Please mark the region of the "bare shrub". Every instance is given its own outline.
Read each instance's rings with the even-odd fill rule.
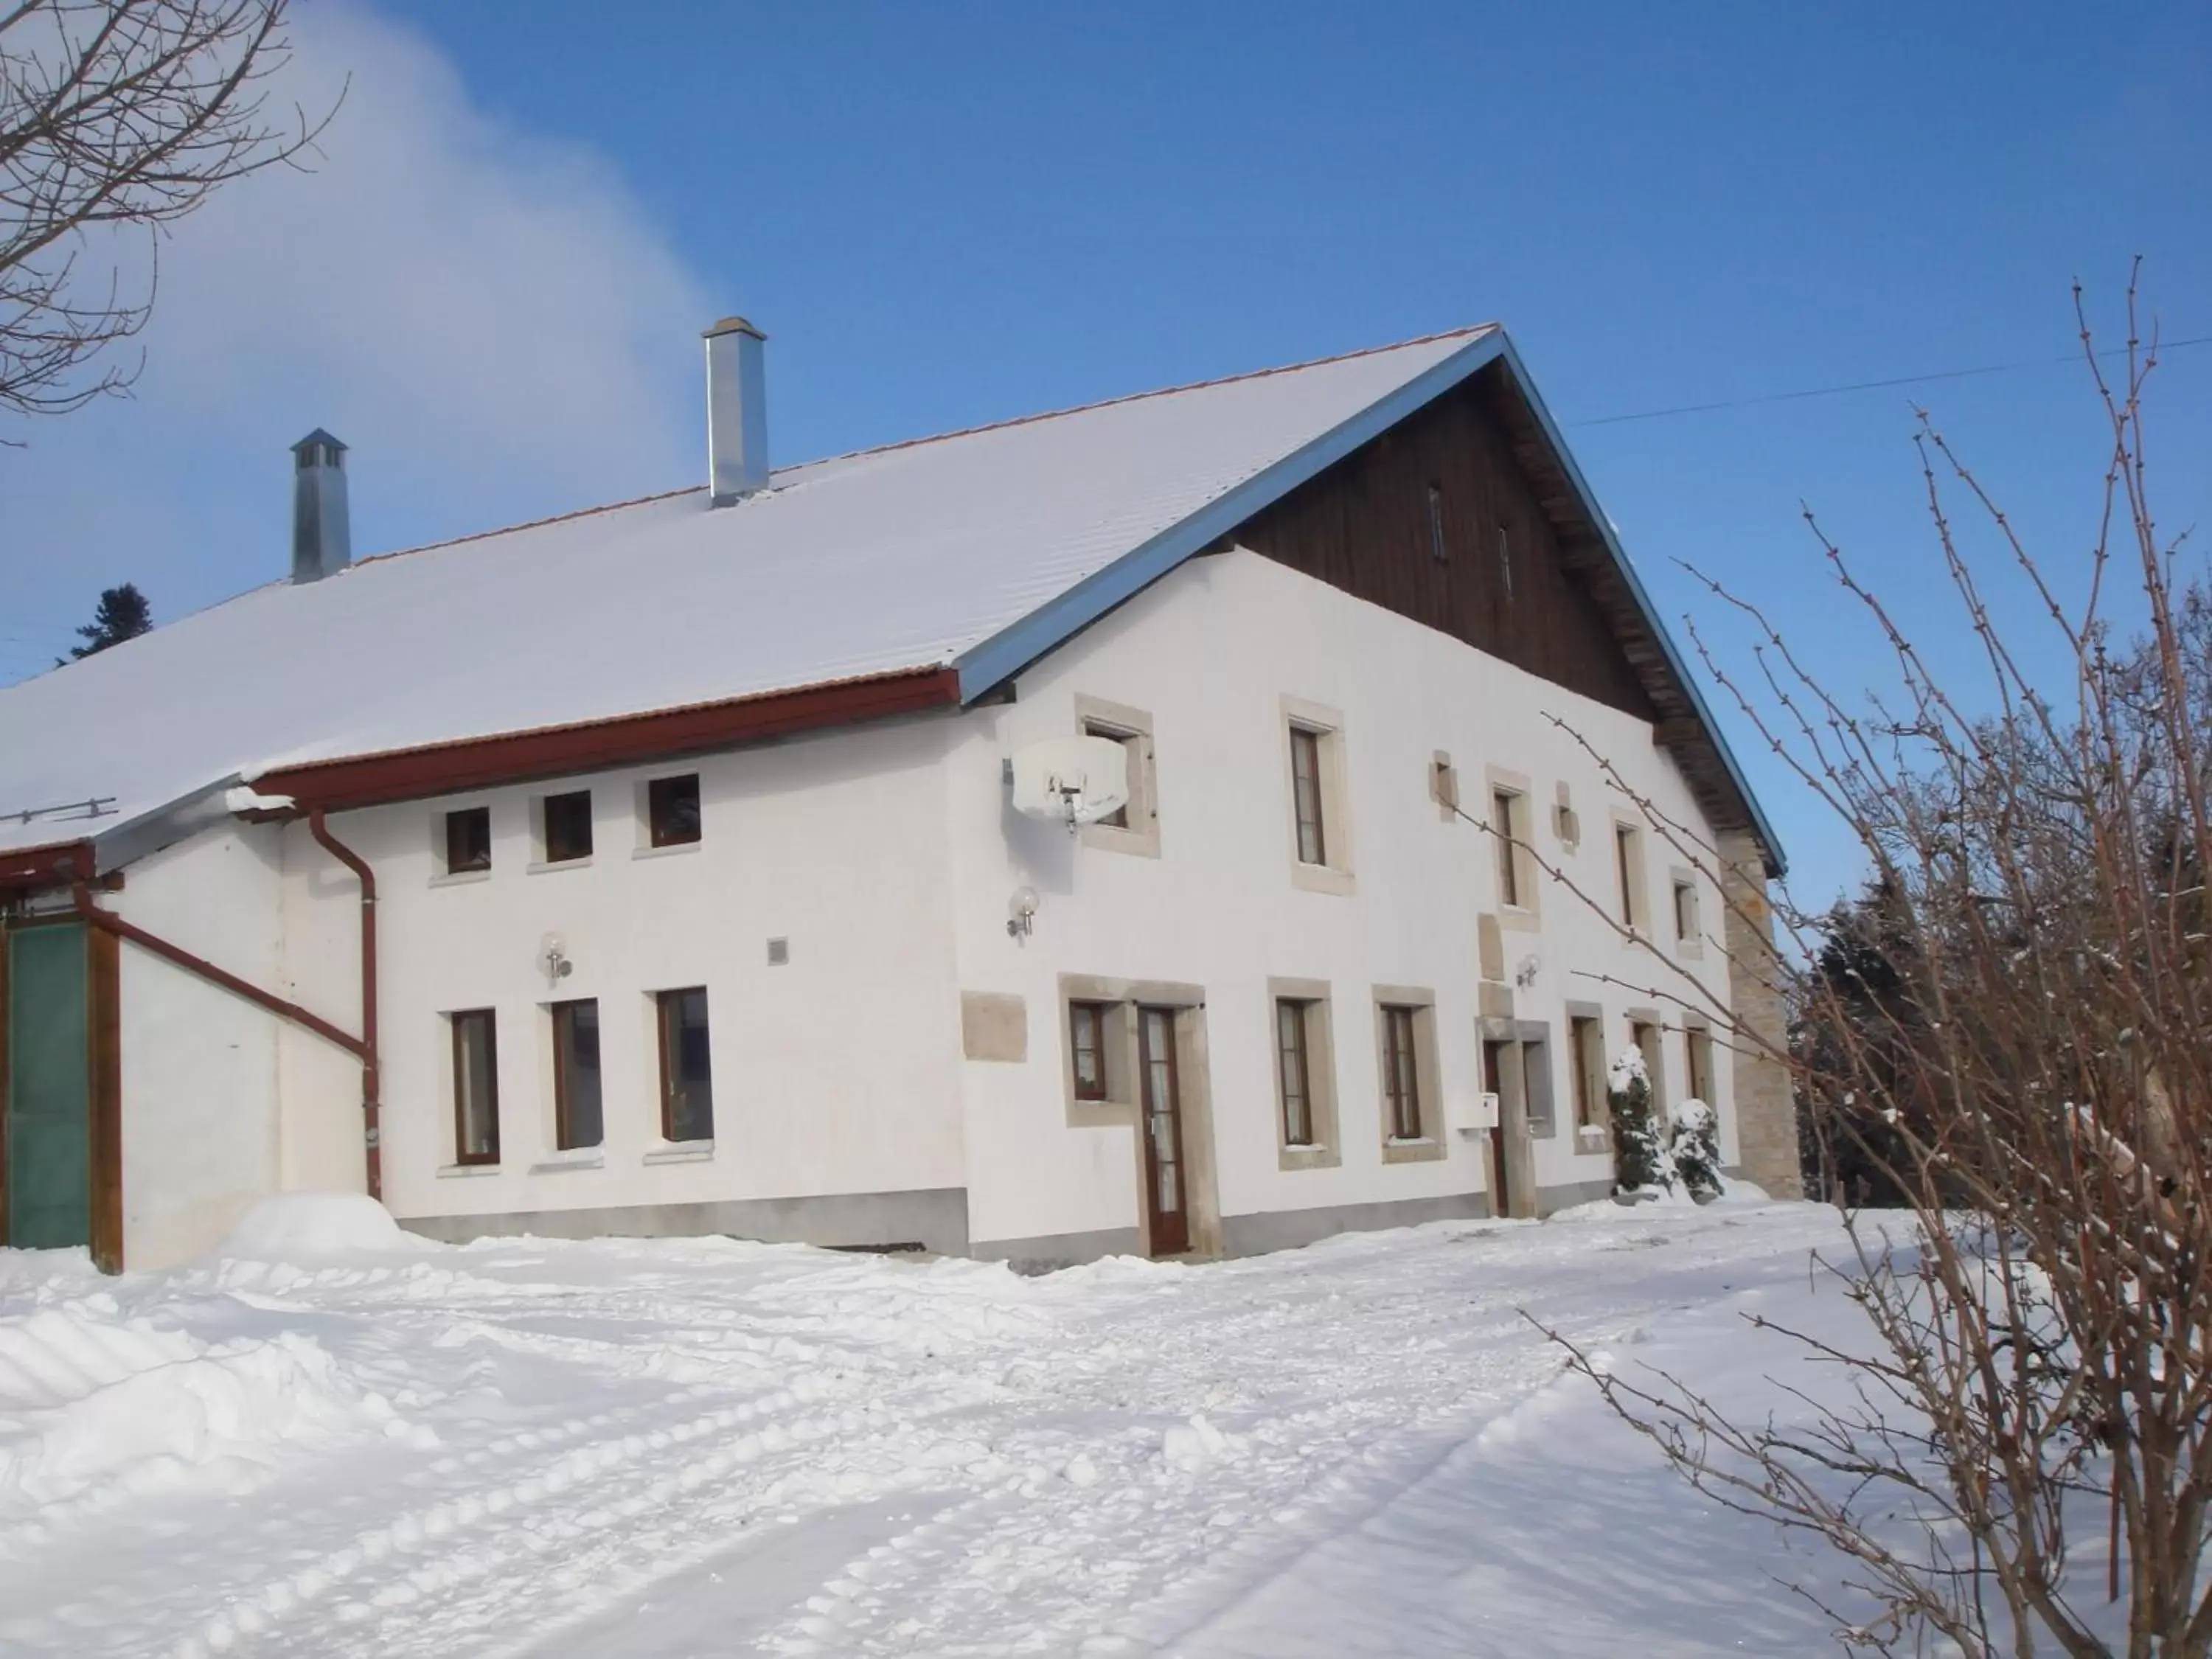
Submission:
[[[1735,1422],[1668,1376],[1615,1375],[1574,1354],[1619,1413],[1714,1499],[1824,1540],[1850,1563],[1845,1582],[1881,1610],[1872,1620],[1838,1619],[1847,1647],[1917,1654],[1946,1640],[1965,1655],[2212,1655],[2212,1601],[2202,1573],[2212,1492],[2212,921],[2207,736],[2212,730],[2212,602],[2156,525],[2147,491],[2142,396],[2157,351],[2139,336],[2131,281],[2124,375],[2103,371],[2075,289],[2085,356],[2107,421],[2100,536],[2081,561],[2037,554],[1923,413],[1917,442],[1936,545],[1978,650],[1978,672],[1949,683],[1912,636],[1926,598],[1887,603],[1813,523],[1826,568],[1889,645],[1889,688],[1862,706],[1827,690],[1753,604],[1711,588],[1755,634],[1753,676],[1740,683],[1697,647],[1764,738],[1854,835],[1873,873],[1866,902],[1820,916],[1777,908],[1787,932],[1777,971],[1794,1004],[1796,1040],[1778,1045],[1679,975],[1662,988],[1746,1045],[1788,1065],[1818,1147],[1843,1152],[1901,1208],[1845,1211],[1852,1251],[1827,1268],[1868,1317],[1869,1344],[1844,1347],[1754,1319],[1833,1369],[1837,1391],[1796,1401],[1791,1421]],[[2041,621],[2009,636],[1993,619],[1984,582],[2001,575],[2033,597]],[[1712,848],[1643,802],[1654,830],[1719,884]],[[1961,503],[1997,555],[1970,559],[1952,515]]]

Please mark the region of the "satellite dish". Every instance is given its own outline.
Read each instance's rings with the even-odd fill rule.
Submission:
[[[1027,817],[1064,823],[1072,833],[1078,825],[1097,822],[1125,806],[1128,800],[1127,753],[1123,744],[1111,738],[1077,736],[1039,741],[1020,749],[1012,758],[1013,806]]]

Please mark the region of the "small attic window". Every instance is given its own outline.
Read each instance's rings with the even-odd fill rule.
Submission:
[[[1427,486],[1428,524],[1432,559],[1440,564],[1447,562],[1448,554],[1444,532],[1442,489],[1439,483],[1432,481]]]
[[[1504,596],[1509,603],[1515,598],[1511,539],[1507,527],[1502,523],[1497,526],[1497,547]]]

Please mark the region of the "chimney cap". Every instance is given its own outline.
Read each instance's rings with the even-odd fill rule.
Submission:
[[[702,332],[702,338],[711,339],[721,335],[734,332],[742,332],[764,341],[767,337],[764,333],[744,317],[732,315],[721,319]]]
[[[313,445],[324,445],[341,452],[347,450],[349,447],[323,428],[318,427],[289,447],[296,454]]]

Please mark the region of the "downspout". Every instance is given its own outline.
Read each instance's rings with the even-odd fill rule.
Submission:
[[[361,1058],[366,1188],[368,1197],[381,1201],[380,1106],[380,1071],[378,1023],[376,894],[375,878],[368,863],[342,842],[326,827],[324,807],[316,805],[309,809],[308,825],[314,840],[356,875],[360,885],[361,1001],[361,1036],[356,1049]]]

